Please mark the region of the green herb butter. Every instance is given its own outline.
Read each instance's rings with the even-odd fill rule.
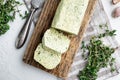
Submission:
[[[79,32],[80,27],[82,23],[82,21],[84,17],[85,11],[86,11],[89,0],[61,0],[61,1],[58,7],[54,18],[52,23],[52,27],[66,32],[77,35]]]
[[[35,51],[34,58],[34,60],[41,64],[43,66],[47,69],[53,69],[54,68],[60,63],[61,59],[61,54],[56,53],[55,51],[51,50],[44,49],[42,44],[40,43]]]
[[[70,43],[70,39],[61,32],[58,31],[52,28],[51,28],[49,29],[45,32],[45,33],[43,37],[42,42],[44,46],[57,52],[57,53],[61,53],[61,54],[67,51],[69,47]]]

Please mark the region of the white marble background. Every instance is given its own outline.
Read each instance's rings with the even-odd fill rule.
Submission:
[[[26,47],[29,39],[28,39],[26,44],[25,45],[25,46],[18,50],[15,47],[15,41],[18,34],[25,20],[22,20],[19,16],[18,18],[18,13],[16,16],[16,20],[14,22],[10,23],[11,27],[10,29],[5,35],[1,36],[0,37],[0,80],[56,80],[58,79],[54,76],[48,73],[34,67],[28,65],[24,63],[23,62],[22,60],[24,53]],[[117,34],[116,39],[119,43],[120,45],[120,17],[115,19],[111,17],[111,14],[113,10],[114,9],[119,6],[120,6],[120,3],[116,5],[112,5],[111,2],[111,0],[102,0],[105,10],[109,18],[112,28],[117,30]],[[27,10],[25,6],[26,5],[23,5],[19,7],[22,13],[24,13],[25,10]],[[120,75],[118,75],[114,77],[107,80],[120,80]],[[33,27],[32,28],[30,34],[32,33]],[[22,0],[19,1],[23,2]]]

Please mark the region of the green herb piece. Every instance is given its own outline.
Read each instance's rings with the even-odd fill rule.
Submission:
[[[109,29],[108,28],[107,22],[106,24],[101,24],[98,26],[102,29],[105,28]]]
[[[116,30],[111,30],[113,31],[107,30],[105,30],[105,33],[100,34],[96,37],[101,38],[108,36],[112,36],[110,37],[117,35],[115,34]]]
[[[99,26],[102,30],[103,25],[99,25]]]
[[[115,68],[111,68],[111,72],[114,72],[115,70]]]
[[[19,15],[22,19],[26,19],[29,15],[30,14],[26,11],[25,11],[23,16],[20,12],[20,10],[16,11],[20,14]]]
[[[15,18],[15,7],[19,4],[21,4],[17,1],[13,0],[6,0],[6,2],[3,1],[5,0],[0,0],[0,35],[4,34],[5,33],[9,30],[9,27],[8,22],[13,21]]]
[[[26,10],[22,19],[26,19],[29,15],[29,14]]]
[[[85,42],[83,40],[82,42],[82,47],[81,48],[83,52],[82,57],[85,58],[85,54],[86,50]]]

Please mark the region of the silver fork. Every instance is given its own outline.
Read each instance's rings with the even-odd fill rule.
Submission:
[[[27,39],[30,29],[31,23],[33,22],[31,22],[34,14],[36,10],[40,7],[42,7],[44,0],[31,0],[31,11],[28,18],[25,23],[21,30],[22,31],[20,31],[15,43],[17,49],[21,48],[25,43]]]

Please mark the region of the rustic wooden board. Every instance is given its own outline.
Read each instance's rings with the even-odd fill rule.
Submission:
[[[60,1],[61,0],[47,0],[45,3],[42,11],[36,26],[29,43],[25,52],[25,54],[23,60],[26,63],[41,69],[57,76],[57,77],[61,77],[63,78],[67,77],[69,71],[75,55],[80,45],[79,44],[81,43],[83,36],[83,35],[85,32],[92,15],[94,11],[94,10],[97,0],[90,0],[89,3],[88,7],[85,14],[84,19],[82,23],[80,31],[78,36],[72,37],[71,39],[71,43],[69,49],[66,53],[62,55],[62,59],[60,64],[54,69],[52,70],[48,70],[41,66],[41,65],[34,61],[33,56],[34,56],[34,52],[36,48],[41,41],[42,37],[44,33],[50,26],[52,22],[52,20],[54,16],[55,12]]]

